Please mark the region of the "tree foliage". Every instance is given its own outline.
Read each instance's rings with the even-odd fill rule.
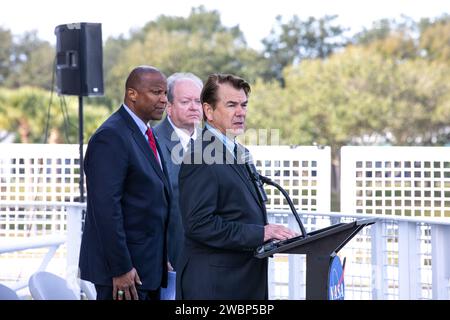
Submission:
[[[0,27],[0,85],[4,85],[5,81],[9,77],[11,66],[11,62],[10,58],[12,54],[12,35],[10,31]]]
[[[42,143],[46,142],[55,143],[78,143],[78,99],[69,97],[65,103],[57,97],[53,97],[53,102],[50,109],[50,115],[48,123],[49,128],[47,141],[45,141],[45,129],[47,126],[47,113],[50,102],[50,93],[41,89],[27,87],[23,87],[15,90],[9,89],[0,89],[0,132],[9,132],[15,134],[14,141],[24,143]],[[109,111],[105,106],[91,105],[84,105],[84,129],[86,140],[91,136],[104,119],[109,115]],[[67,117],[64,116],[66,112],[67,109]]]
[[[335,54],[324,60],[305,60],[301,64],[284,69],[284,76],[286,80],[285,88],[269,83],[257,83],[253,92],[252,107],[259,116],[250,116],[250,125],[254,127],[259,125],[280,128],[282,142],[289,144],[319,144],[332,146],[335,152],[343,145],[385,143],[396,145],[421,145],[442,144],[446,142],[448,131],[448,121],[450,114],[450,66],[439,62],[430,63],[422,59],[401,61],[393,57],[387,58],[382,54],[369,48],[357,47],[348,47],[342,52]]]
[[[382,19],[350,38],[344,36],[345,28],[336,23],[337,15],[303,20],[296,16],[287,21],[278,16],[272,31],[263,41],[264,50],[260,52],[248,47],[239,26],[224,27],[218,11],[209,11],[201,6],[193,9],[188,17],[162,15],[127,36],[111,37],[104,44],[104,63],[105,97],[86,99],[85,116],[85,137],[89,137],[95,129],[123,100],[125,79],[132,68],[143,64],[156,66],[168,76],[174,72],[192,72],[205,79],[209,74],[219,72],[237,74],[253,84],[247,121],[250,128],[280,129],[281,142],[288,144],[319,144],[332,146],[335,157],[340,146],[351,144],[440,145],[449,143],[450,93],[450,18],[447,14],[437,18],[414,21],[406,16],[398,20]],[[9,30],[0,29],[0,130],[14,133],[18,142],[43,142],[50,92],[30,87],[50,89],[55,51],[48,43],[39,39],[34,31],[14,37]],[[51,117],[52,140],[58,142],[77,142],[77,100],[67,97],[67,109],[72,125],[65,125],[60,99],[54,95]]]
[[[419,40],[419,47],[421,50],[424,57],[429,60],[436,61],[440,61],[450,65],[450,15],[444,15],[439,18],[433,23],[430,23],[430,21],[422,22],[424,25]]]
[[[0,50],[0,79],[3,78],[3,83],[0,81],[4,86],[12,88],[18,88],[24,86],[34,86],[47,89],[51,89],[52,81],[53,66],[55,51],[53,47],[47,42],[39,39],[36,31],[27,32],[21,36],[16,41],[12,41],[12,37],[8,35],[8,31],[3,33],[0,29],[0,38],[5,38],[5,42],[1,41]]]
[[[221,24],[219,13],[215,11],[207,11],[202,7],[192,9],[191,13],[187,18],[179,17],[162,16],[147,24],[140,32],[135,32],[123,50],[118,50],[113,59],[120,62],[111,66],[106,75],[107,95],[113,97],[116,103],[120,102],[123,97],[123,89],[125,78],[133,67],[144,64],[156,66],[168,76],[175,72],[193,72],[204,80],[209,74],[219,72],[239,74],[250,81],[256,80],[267,66],[261,54],[247,46],[242,33],[237,26],[229,28],[225,27]],[[105,48],[105,53],[109,55],[110,48],[115,50],[116,42],[111,40]]]
[[[270,76],[275,77],[282,85],[284,82],[282,72],[285,67],[289,65],[295,65],[304,59],[324,59],[340,48],[344,46],[347,42],[343,35],[345,29],[335,23],[336,15],[327,15],[321,18],[310,17],[303,21],[296,14],[287,23],[283,23],[282,16],[277,16],[275,26],[272,30],[270,35],[263,40],[265,58],[268,58],[272,67]]]

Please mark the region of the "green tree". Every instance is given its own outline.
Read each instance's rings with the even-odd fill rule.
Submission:
[[[384,39],[389,36],[391,32],[395,27],[393,26],[394,22],[390,19],[379,19],[381,20],[374,21],[371,28],[363,28],[363,30],[357,33],[353,36],[352,43],[360,45],[366,45],[371,43],[375,41]]]
[[[43,41],[38,38],[36,31],[27,32],[20,37],[18,41],[13,44],[11,59],[12,57],[10,72],[5,82],[6,85],[11,88],[17,88],[23,86],[34,86],[47,89],[51,89],[51,84],[53,69],[55,50],[47,41]]]
[[[450,141],[448,134],[450,128],[448,120],[450,116],[450,65],[436,61],[430,62],[420,59],[407,61],[397,65],[394,75],[394,81],[388,84],[390,92],[388,98],[391,102],[391,107],[388,112],[389,122],[385,129],[386,136],[391,144],[400,145],[442,145]]]
[[[19,89],[0,89],[0,132],[7,132],[15,135],[15,142],[26,143],[44,143],[45,131],[47,123],[47,112],[50,101],[50,93],[41,89],[27,87],[23,87]],[[54,143],[78,143],[78,100],[74,97],[69,97],[65,103],[55,96],[51,108],[49,123],[49,133],[47,142]],[[94,105],[85,105],[84,112],[84,123],[85,143],[101,123],[110,113],[108,109],[104,106]]]
[[[324,60],[305,60],[299,65],[286,68],[284,74],[286,81],[284,89],[272,83],[257,83],[254,87],[251,103],[249,122],[250,127],[263,127],[280,128],[282,143],[289,144],[318,144],[331,146],[335,159],[341,146],[348,145],[387,143],[398,145],[412,145],[435,144],[445,139],[450,109],[450,70],[448,65],[435,62],[431,63],[419,59],[403,61],[393,58],[388,58],[367,48],[357,47],[348,47],[342,52],[335,54]]]
[[[419,31],[419,25],[411,17],[403,16],[399,19],[383,19],[373,22],[372,27],[368,29],[365,28],[354,36],[352,42],[355,44],[364,46],[388,58],[407,59],[413,59],[418,57],[419,52],[416,39]]]
[[[427,22],[422,31],[420,36],[419,43],[419,48],[423,54],[422,55],[427,59],[432,60],[436,60],[444,62],[450,65],[450,15],[444,15],[433,22]]]
[[[9,76],[11,65],[12,47],[13,43],[11,31],[0,27],[0,85],[3,85],[6,80]]]
[[[212,73],[219,72],[239,74],[250,81],[255,81],[267,66],[265,61],[259,53],[247,47],[242,34],[237,26],[229,28],[222,26],[218,12],[214,11],[207,11],[202,7],[192,9],[191,13],[187,18],[177,17],[161,16],[154,21],[149,23],[140,31],[134,33],[123,50],[119,50],[114,59],[118,62],[106,70],[106,94],[112,97],[116,104],[121,103],[123,96],[125,79],[132,68],[138,65],[147,64],[156,66],[168,76],[175,72],[192,72],[198,75],[202,80]]]
[[[109,37],[106,41],[103,47],[103,60],[104,84],[105,94],[103,97],[87,98],[88,103],[95,104],[105,105],[109,107],[112,112],[122,100],[124,91],[123,86],[124,88],[125,79],[121,79],[117,78],[111,74],[111,70],[122,63],[121,59],[123,55],[123,52],[129,44],[130,40],[121,35],[117,37]]]
[[[296,14],[286,23],[284,23],[281,16],[277,16],[275,26],[271,31],[270,35],[263,40],[264,52],[265,57],[269,59],[271,64],[271,71],[265,76],[274,77],[283,84],[284,82],[282,71],[286,66],[298,64],[301,60],[306,59],[325,58],[346,44],[347,40],[342,36],[346,29],[336,24],[335,20],[338,15],[326,15],[318,19],[311,17],[303,21]]]
[[[183,17],[161,15],[157,19],[146,24],[141,32],[136,32],[133,38],[139,38],[143,41],[148,31],[156,29],[171,32],[182,32],[188,34],[193,34],[191,33],[199,34],[202,38],[207,39],[213,36],[217,33],[230,33],[236,43],[242,45],[246,43],[244,36],[238,26],[228,27],[223,26],[221,21],[220,14],[217,10],[208,11],[202,4],[201,6],[192,8],[189,16],[185,18]]]

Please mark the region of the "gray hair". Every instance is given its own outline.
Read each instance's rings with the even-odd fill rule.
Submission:
[[[174,73],[168,78],[167,79],[167,83],[168,87],[167,92],[167,98],[170,103],[172,103],[174,98],[174,97],[173,93],[176,82],[183,80],[190,80],[194,82],[201,90],[203,87],[203,83],[201,79],[197,76],[192,73]]]

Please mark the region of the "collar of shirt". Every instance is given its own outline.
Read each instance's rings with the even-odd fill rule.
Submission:
[[[190,135],[183,130],[174,125],[169,116],[168,115],[168,120],[175,132],[179,138],[180,141],[184,150],[186,151],[186,150],[191,138],[194,140],[197,138],[197,128],[195,128],[193,133],[194,134]]]
[[[219,138],[233,156],[234,158],[234,149],[235,143],[234,141],[230,139],[225,135],[215,128],[208,123],[205,123],[206,128],[210,131],[218,138]]]
[[[125,104],[123,104],[123,105],[125,109],[130,115],[138,127],[141,132],[148,141],[148,138],[146,134],[146,133],[148,126]]]

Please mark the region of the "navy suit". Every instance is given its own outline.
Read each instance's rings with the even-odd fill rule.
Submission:
[[[179,206],[178,177],[181,163],[172,161],[172,150],[176,161],[182,158],[182,154],[183,150],[179,139],[167,117],[159,124],[155,127],[154,131],[158,139],[168,172],[169,178],[172,188],[172,197],[170,213],[170,220],[167,237],[169,262],[170,261],[174,269],[177,270],[178,261],[183,244],[184,234]]]
[[[185,233],[185,244],[180,263],[180,269],[177,273],[177,299],[267,299],[267,259],[254,258],[254,249],[264,242],[264,226],[267,222],[265,206],[259,200],[255,189],[243,164],[228,164],[212,163],[207,159],[199,164],[188,164],[184,161],[201,159],[201,155],[206,156],[210,155],[220,162],[233,158],[219,139],[205,140],[205,133],[201,147],[198,142],[189,157],[185,158],[180,170],[179,177],[180,205]],[[204,133],[209,131],[205,128]]]
[[[170,188],[166,175],[154,156],[149,144],[130,115],[123,107],[110,116],[98,129],[89,141],[84,164],[87,187],[87,212],[82,239],[79,265],[81,273],[81,278],[102,286],[112,286],[112,277],[121,276],[135,267],[143,285],[136,287],[140,290],[158,290],[161,286],[165,287],[167,280],[167,260],[166,235],[170,206]]]

